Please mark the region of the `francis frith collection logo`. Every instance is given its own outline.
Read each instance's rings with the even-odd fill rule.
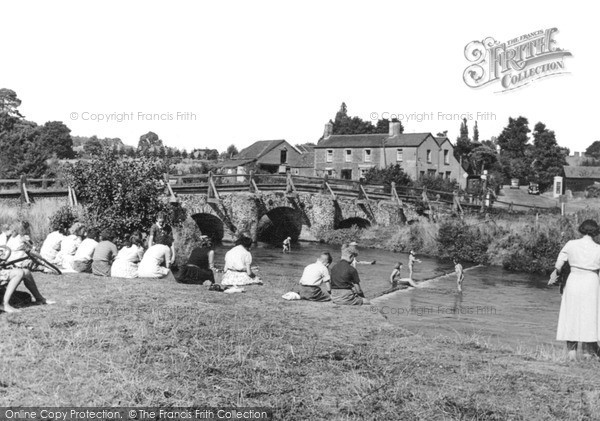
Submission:
[[[572,55],[570,52],[557,47],[554,35],[558,32],[558,28],[551,28],[522,35],[502,43],[491,37],[487,37],[481,41],[473,41],[466,45],[464,54],[467,60],[472,63],[464,70],[463,77],[464,81],[469,87],[478,88],[498,82],[502,88],[499,92],[506,92],[526,85],[534,81],[550,76],[566,73],[565,68],[564,58]]]

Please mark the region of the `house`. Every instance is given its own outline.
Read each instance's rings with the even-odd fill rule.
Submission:
[[[457,180],[461,187],[466,186],[466,180],[463,176],[464,170],[454,156],[454,148],[451,142],[446,138],[436,138],[430,133],[400,133],[400,122],[390,122],[389,134],[333,135],[331,122],[326,125],[323,138],[315,148],[315,156],[314,167],[317,176],[327,175],[332,177],[359,181],[370,168],[384,168],[391,165],[399,164],[410,177],[415,180],[426,175]]]
[[[565,176],[564,184],[565,188],[574,192],[581,192],[586,190],[586,188],[596,183],[600,183],[600,167],[584,166],[564,166],[563,168]]]
[[[302,168],[302,153],[296,148],[285,140],[264,140],[256,142],[239,152],[233,159],[227,160],[216,165],[216,168],[220,168],[222,172],[229,174],[246,174],[251,167],[271,173],[283,173],[290,171],[294,168]]]

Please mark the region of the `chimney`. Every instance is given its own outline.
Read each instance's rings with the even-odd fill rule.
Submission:
[[[324,131],[323,138],[327,138],[332,135],[333,129],[333,124],[330,122],[328,122],[325,126]]]
[[[399,122],[390,122],[389,125],[389,137],[398,136],[401,134],[400,131],[401,123]]]

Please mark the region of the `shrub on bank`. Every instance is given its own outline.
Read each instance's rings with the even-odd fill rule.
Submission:
[[[496,236],[501,232],[501,228],[496,225],[491,221],[484,221],[471,224],[461,220],[447,220],[439,223],[439,230],[437,239],[439,254],[441,258],[457,258],[464,261],[474,262],[480,264],[487,264],[489,260],[488,249]]]

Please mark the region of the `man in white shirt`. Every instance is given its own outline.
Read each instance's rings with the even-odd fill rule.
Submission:
[[[305,267],[303,274],[300,280],[300,290],[299,294],[301,299],[322,302],[331,300],[330,294],[331,290],[330,277],[328,267],[332,261],[331,255],[327,252],[323,252],[316,262]],[[321,288],[321,284],[325,287],[325,291]]]

